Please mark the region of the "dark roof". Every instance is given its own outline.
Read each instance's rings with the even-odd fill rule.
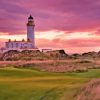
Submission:
[[[33,18],[30,14],[30,18],[29,16],[28,19],[33,19]]]

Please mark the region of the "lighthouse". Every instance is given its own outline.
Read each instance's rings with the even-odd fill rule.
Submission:
[[[13,42],[11,39],[8,39],[10,40],[5,43],[7,51],[8,50],[27,50],[34,49],[35,50],[36,49],[35,44],[34,30],[34,26],[35,27],[33,16],[32,18],[31,14],[28,18],[27,26],[27,41],[25,41],[26,39],[24,40],[23,38],[22,41],[17,41],[16,38]]]
[[[33,17],[31,15],[28,17],[27,30],[27,41],[32,43],[33,44],[33,48],[35,48],[35,42],[34,29],[35,26]]]

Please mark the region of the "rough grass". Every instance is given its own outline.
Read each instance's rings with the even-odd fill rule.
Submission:
[[[80,89],[80,87],[82,87],[84,83],[88,82],[90,79],[95,78],[99,78],[100,76],[100,69],[89,70],[88,72],[80,73],[57,73],[41,72],[36,70],[28,69],[9,68],[8,68],[1,68],[0,71],[0,100],[76,100],[77,95]]]

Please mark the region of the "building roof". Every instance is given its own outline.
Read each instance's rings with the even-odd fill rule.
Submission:
[[[5,43],[32,43],[29,41],[8,41]]]
[[[29,16],[28,19],[33,19],[33,18],[30,14],[30,18]]]

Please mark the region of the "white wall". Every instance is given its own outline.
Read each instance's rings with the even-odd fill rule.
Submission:
[[[32,42],[34,47],[35,47],[35,41],[34,30],[34,26],[27,26],[27,39],[28,39]]]
[[[16,42],[6,42],[6,48],[9,49],[26,49],[24,48],[29,49],[30,49],[34,48],[33,44],[30,42],[23,42],[20,41]]]

